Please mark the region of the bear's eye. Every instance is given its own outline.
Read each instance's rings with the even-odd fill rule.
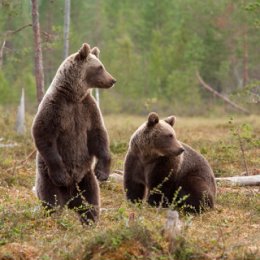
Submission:
[[[173,138],[173,134],[168,134],[169,139],[170,138]]]
[[[97,70],[98,69],[100,72],[103,68],[103,67],[102,65],[98,66]]]

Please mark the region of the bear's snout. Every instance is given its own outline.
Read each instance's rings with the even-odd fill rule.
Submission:
[[[116,79],[112,78],[110,82],[111,83],[111,87],[112,86],[117,82]]]

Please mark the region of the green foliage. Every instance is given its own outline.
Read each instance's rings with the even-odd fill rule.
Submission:
[[[125,152],[127,151],[128,143],[124,142],[120,142],[114,141],[110,146],[111,151],[116,154],[123,153],[121,152]]]
[[[195,86],[195,80],[192,74],[194,73],[187,73],[185,74],[181,71],[174,70],[168,77],[167,82],[169,87],[168,88],[166,92],[167,93],[166,95],[170,103],[171,101],[173,105],[178,106],[179,106],[184,103],[188,105],[190,109],[194,106],[195,106],[200,104],[200,100],[199,89],[195,87],[189,87],[191,86]]]
[[[144,113],[151,109],[164,112],[173,111],[183,114],[208,114],[214,106],[222,106],[201,89],[194,73],[199,70],[204,79],[218,91],[228,94],[237,94],[230,96],[238,102],[251,109],[253,104],[243,101],[251,99],[252,91],[245,91],[238,99],[238,93],[245,89],[241,84],[242,80],[244,56],[243,47],[244,31],[240,28],[247,28],[247,41],[249,53],[248,64],[250,79],[249,85],[258,79],[259,63],[259,52],[258,47],[259,37],[255,23],[259,9],[259,1],[240,2],[232,0],[214,1],[177,0],[121,1],[109,0],[105,1],[80,0],[71,2],[70,53],[76,52],[84,41],[89,42],[91,46],[98,45],[101,50],[101,58],[110,73],[118,79],[115,89],[108,91],[101,91],[101,105],[103,111],[109,113],[113,112]],[[34,55],[32,29],[28,27],[16,33],[9,33],[31,22],[31,1],[3,0],[0,3],[0,46],[6,40],[6,47],[4,51],[3,63],[0,74],[0,104],[18,104],[21,89],[25,88],[26,101],[34,106],[36,102],[35,94],[34,67],[33,59]],[[57,69],[63,58],[63,45],[64,1],[39,1],[39,8],[45,79],[45,90],[49,86]],[[253,112],[260,112],[254,107]],[[205,110],[205,104],[210,108]]]
[[[235,101],[240,103],[241,104],[250,108],[250,110],[256,113],[259,111],[260,95],[260,90],[259,86],[260,82],[259,80],[252,80],[251,82],[247,84],[244,88],[235,90],[232,94],[232,97]]]
[[[108,257],[111,259],[118,259],[117,257],[124,259],[143,259],[143,257],[147,256],[151,253],[149,252],[153,247],[153,251],[154,250],[159,247],[156,243],[152,238],[151,232],[144,226],[138,223],[135,223],[129,227],[122,225],[114,229],[109,229],[95,237],[95,238],[87,247],[85,256],[81,259],[85,260],[95,258],[97,253],[99,255],[99,259],[108,259]],[[134,253],[140,253],[139,257]],[[120,247],[124,249],[120,251]]]
[[[10,91],[10,87],[9,84],[2,71],[0,71],[0,94],[1,92],[0,99],[0,103],[3,104],[8,104],[12,98],[12,94],[14,94]]]
[[[241,152],[241,157],[243,161],[244,167],[246,174],[249,174],[249,172],[247,164],[247,159],[246,152],[249,148],[250,146],[253,147],[259,147],[260,143],[259,139],[253,132],[253,126],[250,124],[244,123],[240,125],[234,125],[232,117],[229,122],[230,126],[230,130],[237,144],[237,145]]]
[[[255,1],[250,3],[249,3],[245,6],[245,10],[249,12],[249,13],[254,15],[255,20],[254,21],[256,28],[260,29],[260,21],[259,17],[260,11],[260,1],[258,0]]]

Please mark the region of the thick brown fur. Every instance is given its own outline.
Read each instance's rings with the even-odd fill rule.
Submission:
[[[67,204],[69,208],[77,210],[81,216],[82,221],[88,223],[89,220],[97,221],[99,214],[99,186],[97,182],[96,177],[100,180],[106,180],[109,175],[111,158],[109,148],[109,142],[107,133],[100,110],[91,94],[91,88],[95,87],[100,88],[109,88],[113,86],[116,81],[105,69],[104,66],[98,58],[99,51],[96,47],[91,50],[88,44],[84,43],[78,52],[68,57],[60,66],[49,88],[40,104],[32,126],[32,133],[37,150],[36,194],[45,206],[52,209],[56,206],[63,206]],[[95,157],[98,162],[93,167]]]
[[[124,187],[127,199],[133,202],[139,202],[145,199],[152,205],[157,206],[161,204],[166,207],[170,206],[174,203],[180,202],[178,206],[186,205],[185,210],[199,212],[209,207],[214,207],[216,191],[216,186],[213,172],[207,160],[200,154],[187,145],[178,141],[174,130],[172,127],[176,121],[174,115],[161,121],[156,113],[150,113],[146,122],[138,128],[131,138],[128,151],[125,159],[124,172]],[[183,201],[182,202],[182,198],[187,198]]]

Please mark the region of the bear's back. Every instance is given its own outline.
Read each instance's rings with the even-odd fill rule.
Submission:
[[[207,160],[203,156],[188,145],[183,143],[182,144],[185,150],[183,154],[183,157],[181,166],[180,170],[178,174],[178,181],[181,182],[186,179],[190,178],[191,176],[195,176],[202,179],[203,180],[211,187],[215,194],[216,190],[214,175],[213,171]]]

